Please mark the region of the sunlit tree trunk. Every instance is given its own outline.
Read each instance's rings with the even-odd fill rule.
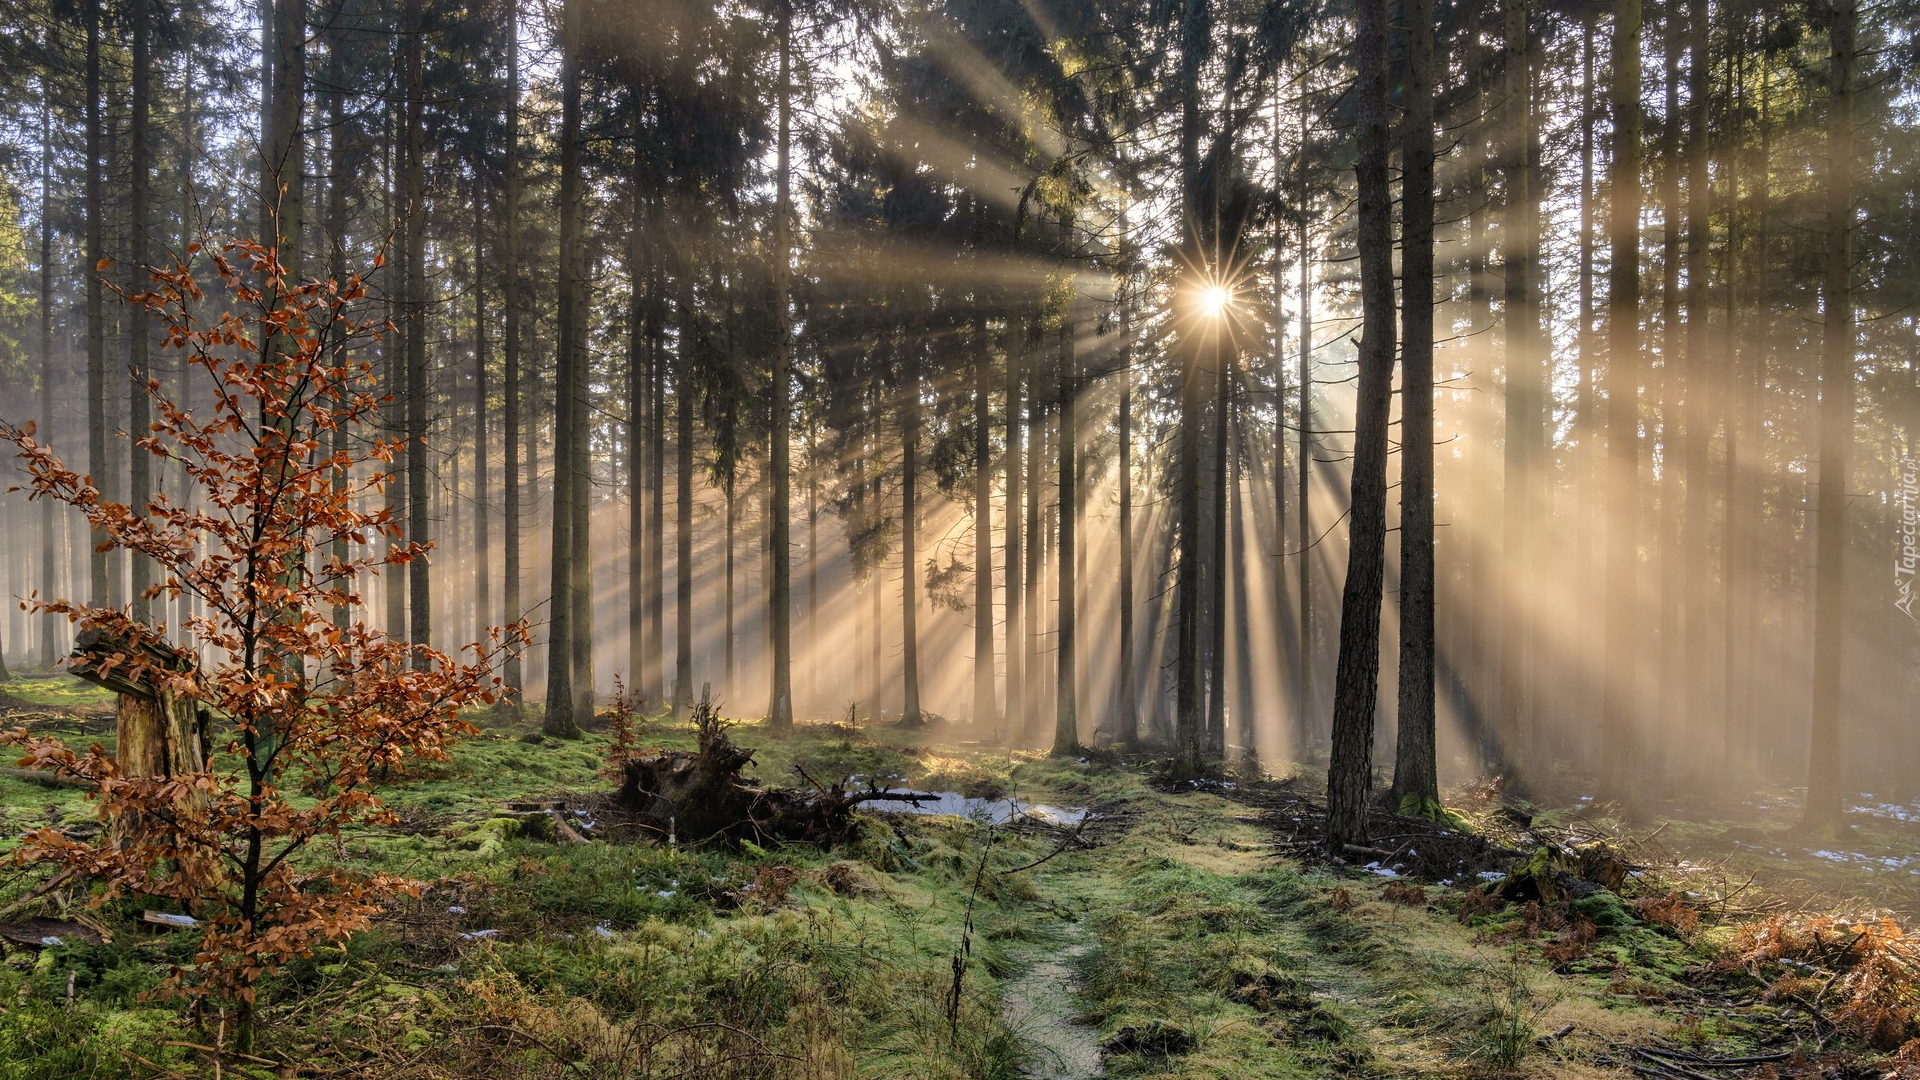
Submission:
[[[130,130],[131,176],[129,186],[130,211],[126,287],[130,293],[146,289],[150,221],[151,179],[150,92],[152,69],[152,0],[132,0],[126,16],[132,24]],[[127,307],[132,385],[129,400],[129,433],[135,438],[146,435],[151,419],[146,384],[151,375],[148,321],[145,309],[136,303]],[[135,515],[144,515],[153,494],[152,454],[130,442],[128,502]],[[144,593],[155,582],[152,562],[136,552],[129,556],[131,617],[138,622],[152,622],[152,605]]]
[[[502,211],[504,339],[503,350],[504,497],[503,502],[503,605],[499,622],[505,626],[520,617],[522,579],[520,441],[522,437],[521,402],[521,247],[519,138],[520,93],[518,36],[519,24],[518,0],[506,0],[507,69],[503,206]],[[517,716],[523,692],[522,655],[516,650],[508,654],[504,670],[508,708]]]
[[[1853,433],[1855,328],[1851,288],[1854,148],[1853,84],[1856,62],[1857,0],[1833,0],[1827,14],[1829,41],[1825,202],[1826,226],[1824,279],[1822,285],[1823,349],[1820,379],[1818,498],[1813,641],[1813,697],[1806,819],[1808,830],[1825,835],[1837,834],[1841,821],[1843,725],[1841,679],[1845,625],[1846,484]]]
[[[1119,396],[1117,425],[1118,519],[1118,612],[1117,715],[1113,721],[1123,746],[1134,749],[1140,742],[1140,722],[1135,661],[1135,606],[1133,512],[1133,410],[1132,401],[1134,349],[1133,306],[1135,300],[1130,281],[1123,279],[1120,300]]]
[[[1022,552],[1023,447],[1021,379],[1026,347],[1026,317],[1024,305],[1016,301],[1009,308],[1007,317],[1005,407],[1006,411],[1004,565],[1006,681],[1005,711],[1001,727],[1001,740],[1010,743],[1017,738],[1026,715],[1025,659],[1027,651],[1022,601],[1024,592]]]
[[[692,636],[693,577],[692,544],[694,436],[693,416],[696,405],[692,381],[695,359],[693,342],[698,316],[693,309],[692,262],[690,256],[683,258],[678,283],[678,315],[680,323],[678,366],[675,373],[676,455],[676,607],[675,675],[672,700],[674,717],[684,718],[693,705]]]
[[[1296,555],[1299,637],[1295,676],[1297,691],[1296,711],[1300,749],[1313,751],[1321,728],[1314,689],[1316,659],[1312,562],[1314,558],[1310,496],[1313,461],[1312,356],[1313,343],[1312,254],[1306,210],[1306,146],[1309,134],[1309,110],[1303,106],[1300,111],[1301,145],[1296,165],[1302,214],[1298,229],[1298,290],[1299,294],[1297,448]]]
[[[902,725],[909,727],[919,726],[923,722],[920,695],[918,636],[917,531],[920,416],[919,405],[918,341],[906,345],[905,368],[901,396],[902,475],[901,482],[902,501],[900,523],[902,543],[902,636],[903,694]]]
[[[1714,418],[1725,411],[1721,404],[1734,388],[1725,378],[1717,381],[1707,355],[1710,317],[1708,248],[1710,243],[1709,196],[1709,117],[1708,0],[1689,0],[1687,95],[1685,285],[1686,430],[1681,471],[1686,479],[1682,578],[1689,607],[1685,615],[1682,700],[1696,732],[1695,754],[1708,747],[1704,720],[1711,712],[1708,643],[1710,590],[1708,452]]]
[[[1434,0],[1406,0],[1405,19],[1407,48],[1404,125],[1401,138],[1402,196],[1401,397],[1400,657],[1398,687],[1398,734],[1392,796],[1402,812],[1427,813],[1439,807],[1435,739],[1435,596],[1433,402],[1434,323]]]
[[[636,146],[631,177],[628,270],[630,280],[626,439],[627,443],[628,543],[628,690],[649,700],[646,621],[648,548],[646,519],[648,415],[651,394],[649,364],[651,266],[645,249],[646,189],[638,111],[634,118]]]
[[[1511,768],[1528,763],[1533,731],[1534,686],[1531,672],[1537,645],[1529,603],[1534,574],[1533,539],[1541,502],[1536,496],[1540,472],[1543,383],[1535,277],[1538,201],[1529,145],[1534,122],[1530,98],[1533,61],[1529,0],[1502,0],[1504,46],[1501,143],[1507,187],[1501,225],[1505,383],[1505,428],[1502,533],[1501,604],[1498,612],[1500,673],[1497,743],[1501,761]]]
[[[490,313],[486,288],[487,263],[485,241],[485,225],[488,210],[484,182],[476,180],[474,187],[474,348],[474,471],[472,512],[474,516],[474,611],[473,640],[480,639],[491,612],[491,581],[490,517],[491,497],[489,462],[490,444],[488,375],[489,355],[487,324]]]
[[[648,494],[650,509],[647,536],[646,594],[647,650],[643,660],[643,691],[650,701],[663,704],[668,696],[664,684],[665,660],[664,583],[665,561],[665,443],[667,362],[664,355],[665,283],[660,261],[656,258],[651,267],[652,282],[648,309],[649,403]],[[660,236],[661,205],[657,194],[652,204],[654,236]]]
[[[1640,358],[1640,184],[1641,0],[1615,0],[1610,107],[1613,130],[1613,153],[1609,181],[1611,261],[1608,304],[1609,353],[1607,377],[1608,543],[1602,703],[1603,783],[1608,796],[1624,798],[1638,734],[1634,716],[1638,700],[1637,583]]]
[[[54,380],[59,369],[53,349],[53,271],[51,182],[52,178],[52,93],[50,80],[42,80],[40,140],[39,247],[39,291],[38,304],[40,372],[39,376],[41,439],[50,441],[54,434]],[[41,559],[42,589],[59,596],[56,573],[59,562],[57,522],[54,499],[43,499],[41,511]],[[54,619],[41,619],[40,666],[51,671],[56,663],[59,633]]]
[[[791,666],[790,404],[791,330],[789,325],[790,197],[792,0],[779,0],[779,61],[777,119],[778,132],[774,255],[776,343],[772,387],[770,534],[771,557],[770,624],[772,663],[769,723],[777,729],[791,726],[793,719]]]
[[[1041,509],[1042,465],[1046,452],[1046,428],[1042,391],[1045,361],[1043,347],[1040,357],[1033,366],[1027,389],[1027,435],[1028,443],[1026,485],[1026,561],[1024,579],[1026,631],[1024,668],[1032,677],[1027,681],[1018,726],[1009,725],[1014,735],[1024,743],[1032,742],[1039,725],[1042,677],[1040,642],[1045,619],[1039,596],[1045,539]]]
[[[347,279],[346,256],[348,218],[346,189],[349,175],[348,142],[352,138],[345,123],[346,80],[344,31],[336,28],[328,36],[327,84],[328,163],[325,229],[329,279],[341,283]],[[349,451],[349,432],[344,424],[333,431],[330,452],[339,457]],[[351,626],[355,614],[348,604],[336,604],[331,613],[334,624],[344,630]],[[328,327],[333,338],[329,348],[344,362],[346,345],[343,328],[337,325]],[[337,536],[331,545],[331,557],[343,565],[351,555],[345,536]],[[335,483],[344,488],[351,477],[338,475]]]
[[[550,531],[550,602],[547,665],[547,684],[543,730],[550,735],[571,738],[579,733],[574,680],[576,665],[572,655],[575,583],[573,561],[574,499],[573,442],[578,438],[571,398],[577,381],[573,370],[580,353],[576,343],[574,310],[580,301],[574,268],[580,236],[582,191],[581,164],[582,117],[577,0],[567,0],[562,7],[562,117],[560,135],[558,345],[556,350],[552,514]]]
[[[1227,679],[1229,578],[1232,573],[1229,562],[1228,516],[1232,397],[1236,350],[1224,326],[1215,336],[1212,350],[1215,388],[1207,490],[1205,494],[1208,517],[1205,545],[1207,550],[1206,595],[1207,642],[1206,646],[1207,730],[1211,753],[1224,761],[1228,751]]]
[[[1328,783],[1328,840],[1333,849],[1365,841],[1380,647],[1379,638],[1384,570],[1387,444],[1395,344],[1387,85],[1386,0],[1359,0],[1354,53],[1358,73],[1357,240],[1360,263],[1363,324],[1359,348],[1347,574],[1344,586]]]
[[[1075,756],[1079,755],[1076,681],[1077,581],[1075,562],[1078,520],[1077,434],[1078,358],[1075,340],[1077,307],[1072,276],[1065,306],[1056,373],[1059,415],[1058,450],[1057,634],[1056,639],[1055,721],[1051,751],[1054,756]],[[1062,221],[1062,234],[1070,243],[1072,234],[1069,223]]]
[[[1182,779],[1198,776],[1204,765],[1201,687],[1201,589],[1202,585],[1201,510],[1199,498],[1201,437],[1204,420],[1204,393],[1199,366],[1201,343],[1212,329],[1190,322],[1177,349],[1181,363],[1176,486],[1178,557],[1176,569],[1176,641],[1175,742],[1171,775]],[[1181,8],[1179,90],[1181,109],[1179,151],[1184,259],[1183,287],[1190,293],[1202,286],[1200,278],[1213,269],[1204,259],[1200,225],[1203,177],[1199,146],[1203,128],[1201,75],[1211,44],[1212,14],[1207,0],[1190,0]]]
[[[1679,88],[1682,41],[1679,4],[1668,2],[1662,9],[1662,85],[1664,99],[1658,150],[1661,243],[1659,415],[1661,473],[1659,491],[1658,549],[1660,557],[1660,608],[1657,712],[1662,732],[1672,732],[1686,715],[1688,672],[1683,668],[1682,623],[1698,622],[1685,616],[1684,532],[1687,527],[1681,513],[1683,493],[1691,487],[1685,447],[1694,435],[1689,409],[1692,388],[1680,361],[1682,338],[1680,327],[1680,263],[1682,248],[1680,181],[1684,163],[1681,157]],[[1669,738],[1668,751],[1680,749]],[[1664,763],[1668,753],[1656,757]]]
[[[426,545],[432,541],[429,475],[426,315],[427,284],[425,276],[426,212],[424,164],[424,126],[423,37],[425,26],[422,0],[406,0],[403,48],[406,87],[403,168],[404,206],[406,212],[404,282],[407,317],[405,340],[405,381],[408,489],[408,540],[415,545]],[[410,641],[421,647],[432,646],[431,553],[424,553],[407,564]],[[283,4],[299,0],[278,0]]]
[[[978,731],[985,732],[997,726],[992,568],[992,504],[990,382],[991,364],[983,296],[977,293],[972,336],[973,357],[974,557],[974,638],[973,721]]]
[[[101,30],[102,0],[84,0],[85,48],[85,138],[86,146],[85,207],[86,231],[85,235],[88,475],[105,478],[109,467],[107,460],[108,419],[106,401],[105,319],[102,274],[105,270],[103,178],[104,127],[102,113]],[[88,604],[101,607],[109,603],[108,552],[90,543]]]
[[[1597,16],[1583,19],[1581,33],[1580,211],[1578,269],[1578,324],[1574,335],[1578,366],[1573,431],[1577,449],[1572,471],[1577,509],[1574,549],[1576,608],[1586,611],[1594,602],[1595,481],[1599,426],[1596,417],[1595,253],[1596,241],[1595,129],[1598,121],[1595,100],[1595,44]],[[1583,675],[1570,714],[1584,736],[1591,713],[1588,686]],[[1574,644],[1579,653],[1591,655],[1593,642],[1588,619],[1576,621]]]

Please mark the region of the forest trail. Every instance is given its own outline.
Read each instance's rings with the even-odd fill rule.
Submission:
[[[1076,1005],[1078,986],[1073,969],[1074,963],[1087,955],[1091,947],[1073,924],[1062,923],[1060,928],[1065,938],[1056,948],[1016,957],[1026,968],[1002,985],[1002,1015],[1009,1027],[1033,1046],[1034,1060],[1024,1071],[1029,1080],[1092,1080],[1104,1074],[1097,1028],[1081,1020]]]

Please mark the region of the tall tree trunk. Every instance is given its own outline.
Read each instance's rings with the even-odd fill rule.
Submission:
[[[1123,746],[1134,749],[1140,743],[1140,720],[1135,669],[1135,606],[1133,512],[1133,432],[1132,399],[1134,351],[1133,306],[1135,300],[1129,280],[1123,278],[1120,298],[1119,392],[1117,445],[1119,562],[1118,573],[1118,611],[1117,714],[1115,721]]]
[[[328,36],[327,102],[328,162],[325,240],[328,256],[328,277],[335,282],[346,282],[347,200],[349,141],[353,138],[345,123],[346,86],[344,29],[337,27]],[[329,352],[343,363],[348,357],[344,326],[331,325]],[[349,430],[342,424],[332,432],[330,452],[339,457],[349,450]],[[334,624],[343,631],[349,629],[355,616],[349,604],[336,604],[331,614]],[[330,555],[342,565],[352,556],[344,534],[334,539]],[[336,489],[344,493],[350,486],[351,476],[344,470],[336,474]]]
[[[488,210],[484,183],[476,178],[474,194],[474,349],[474,477],[473,486],[475,606],[474,640],[482,639],[486,619],[490,617],[492,576],[490,541],[490,517],[491,495],[488,457],[490,450],[488,416],[489,409],[487,320],[490,314],[486,289],[485,225]]]
[[[1530,150],[1533,121],[1530,96],[1533,59],[1529,0],[1502,0],[1504,42],[1502,132],[1507,188],[1502,224],[1505,390],[1504,494],[1502,514],[1502,583],[1498,744],[1503,763],[1512,768],[1528,762],[1534,702],[1532,668],[1536,645],[1532,616],[1526,602],[1533,585],[1533,533],[1540,503],[1535,496],[1539,467],[1543,388],[1538,343],[1540,336],[1534,284],[1537,202]]]
[[[1175,742],[1171,775],[1181,779],[1196,777],[1204,767],[1201,686],[1201,591],[1204,554],[1201,547],[1201,508],[1199,498],[1201,439],[1205,408],[1199,361],[1204,342],[1219,329],[1190,318],[1179,347],[1182,365],[1180,390],[1176,528],[1179,547],[1177,569]],[[1189,0],[1182,8],[1180,78],[1181,119],[1179,141],[1186,276],[1184,287],[1191,303],[1217,269],[1207,257],[1200,232],[1203,177],[1200,144],[1203,127],[1201,74],[1211,47],[1212,13],[1208,0]]]
[[[973,325],[974,513],[974,649],[973,722],[982,734],[997,727],[992,569],[992,500],[990,383],[991,361],[983,297],[977,296]]]
[[[577,689],[572,682],[577,668],[572,655],[575,583],[573,561],[574,498],[573,443],[578,437],[571,399],[577,382],[573,370],[580,352],[575,341],[574,309],[581,300],[574,268],[580,239],[582,190],[581,167],[581,104],[578,0],[564,0],[562,8],[562,122],[560,134],[558,345],[556,349],[552,513],[550,557],[551,590],[547,682],[543,732],[563,738],[574,738],[580,731],[575,711]]]
[[[664,684],[665,661],[664,582],[665,560],[665,444],[667,362],[664,356],[665,284],[659,261],[655,260],[649,310],[650,403],[649,408],[649,477],[650,519],[647,542],[648,554],[646,591],[648,648],[642,682],[647,699],[661,704],[668,698]],[[658,227],[661,209],[659,199],[654,200],[654,223]],[[656,227],[656,237],[663,231]]]
[[[628,690],[646,701],[650,693],[646,679],[648,648],[646,614],[648,547],[645,515],[647,491],[646,440],[651,391],[648,364],[651,273],[645,243],[644,224],[646,212],[643,138],[637,108],[634,123],[635,152],[632,172],[628,264],[630,284],[626,439],[627,443],[628,543]]]
[[[1311,357],[1313,346],[1312,257],[1306,213],[1298,226],[1299,265],[1298,398],[1296,525],[1297,530],[1296,557],[1299,634],[1295,673],[1297,730],[1296,735],[1302,749],[1312,749],[1318,741],[1319,724],[1314,686],[1314,670],[1316,657],[1312,581],[1313,544],[1310,487],[1312,468],[1312,382]],[[1308,109],[1302,108],[1301,154],[1296,165],[1301,177],[1299,188],[1303,211],[1306,195],[1305,172]]]
[[[1347,573],[1343,591],[1339,657],[1337,664],[1328,796],[1328,840],[1333,849],[1365,841],[1380,647],[1379,637],[1384,570],[1387,443],[1395,344],[1387,84],[1387,14],[1385,0],[1359,0],[1354,51],[1358,77],[1358,226],[1363,326],[1359,349]]]
[[[1070,757],[1079,755],[1076,668],[1077,601],[1076,546],[1079,513],[1077,502],[1077,430],[1078,360],[1072,275],[1068,275],[1069,293],[1065,305],[1058,358],[1057,385],[1059,416],[1058,457],[1057,631],[1055,697],[1055,727],[1051,750],[1053,756]],[[1070,223],[1062,220],[1062,237],[1070,244],[1072,236]]]
[[[1838,833],[1841,821],[1843,725],[1841,676],[1844,654],[1846,487],[1853,428],[1855,329],[1851,289],[1854,149],[1854,76],[1856,64],[1857,0],[1833,0],[1825,13],[1830,43],[1825,187],[1826,243],[1822,304],[1824,311],[1820,386],[1816,572],[1813,638],[1813,700],[1805,825],[1822,836]]]
[[[132,24],[130,149],[131,161],[129,244],[126,286],[130,294],[145,291],[150,223],[151,181],[150,94],[152,66],[152,0],[133,0],[127,15]],[[150,373],[148,320],[145,309],[137,304],[127,307],[132,383],[129,398],[129,431],[135,439],[145,436],[151,420],[147,384]],[[153,494],[152,455],[144,448],[130,442],[128,503],[135,515],[144,517]],[[130,557],[130,616],[138,623],[151,623],[154,613],[146,592],[154,582],[154,566],[148,558],[134,552]]]
[[[1012,303],[1007,313],[1005,407],[1006,411],[1004,569],[1006,665],[1006,699],[999,739],[1012,746],[1022,729],[1026,714],[1025,660],[1026,650],[1022,602],[1024,590],[1022,553],[1023,447],[1021,383],[1027,336],[1024,304]]]
[[[672,699],[674,717],[684,719],[693,705],[692,636],[693,577],[692,546],[694,431],[693,417],[696,405],[693,378],[695,361],[694,342],[698,316],[693,309],[692,262],[690,254],[683,258],[677,285],[680,326],[678,364],[675,377],[676,449],[676,594],[675,675]]]
[[[722,494],[724,505],[724,571],[723,594],[723,699],[731,701],[734,693],[736,667],[735,576],[736,572],[738,499],[735,490],[735,480],[729,464],[729,474],[722,479]]]
[[[790,234],[791,201],[790,197],[792,0],[779,0],[778,170],[775,215],[775,298],[777,339],[772,382],[773,396],[770,458],[771,482],[770,511],[771,581],[770,590],[772,663],[769,724],[777,729],[789,728],[793,721],[791,643],[790,433],[791,331],[789,319]]]
[[[1578,362],[1573,429],[1578,451],[1572,467],[1572,482],[1576,489],[1575,570],[1573,584],[1577,609],[1588,610],[1594,602],[1595,573],[1593,550],[1596,466],[1599,431],[1595,389],[1597,351],[1595,285],[1596,218],[1597,191],[1595,177],[1597,110],[1595,100],[1595,45],[1597,14],[1582,20],[1581,68],[1582,72],[1580,143],[1580,209],[1578,271],[1578,325],[1574,336]],[[1589,727],[1591,714],[1589,685],[1582,679],[1570,713],[1583,734]],[[1589,619],[1576,621],[1574,644],[1582,654],[1591,655],[1594,647]]]
[[[101,0],[85,0],[85,117],[86,165],[85,188],[86,218],[86,314],[88,474],[103,479],[108,472],[107,452],[108,420],[106,402],[105,318],[102,275],[105,270],[103,180],[104,127],[102,114],[101,33]],[[108,552],[95,543],[89,557],[88,604],[102,607],[110,602]]]
[[[1403,229],[1402,233],[1401,360],[1401,465],[1399,722],[1393,785],[1393,799],[1403,812],[1437,813],[1439,800],[1435,743],[1435,603],[1433,397],[1434,329],[1434,0],[1406,0],[1407,53],[1404,126],[1401,140]]]
[[[901,491],[902,582],[903,696],[902,726],[917,727],[925,721],[921,710],[917,624],[917,503],[919,412],[918,355],[910,355],[905,359],[907,369],[902,388],[901,413],[903,457]],[[918,342],[908,345],[909,349],[917,350]]]
[[[504,272],[503,413],[504,434],[503,569],[503,603],[501,626],[517,620],[522,616],[522,576],[520,442],[522,435],[521,404],[521,248],[519,139],[520,95],[518,36],[519,20],[518,0],[506,0],[507,71],[502,232]],[[521,653],[517,650],[508,653],[504,671],[507,708],[517,717],[523,695],[524,676]]]
[[[1681,472],[1686,484],[1683,535],[1683,575],[1688,605],[1685,617],[1683,667],[1688,674],[1683,688],[1685,715],[1701,720],[1710,714],[1708,638],[1710,591],[1708,584],[1709,482],[1707,457],[1717,402],[1732,391],[1731,381],[1716,387],[1707,358],[1710,317],[1708,248],[1710,244],[1708,138],[1710,82],[1708,54],[1708,0],[1690,0],[1688,36],[1689,57],[1686,162],[1686,386],[1684,459]],[[1702,731],[1700,746],[1708,745]]]
[[[1229,651],[1227,611],[1231,571],[1228,562],[1228,469],[1231,422],[1232,383],[1236,354],[1228,332],[1223,326],[1213,341],[1215,395],[1207,498],[1208,518],[1206,591],[1207,597],[1208,644],[1206,649],[1207,729],[1213,752],[1225,761],[1228,752],[1226,659]]]
[[[1637,582],[1640,355],[1640,184],[1641,0],[1615,0],[1610,107],[1613,130],[1613,153],[1609,181],[1611,259],[1609,291],[1609,357],[1607,377],[1608,471],[1608,544],[1602,702],[1603,782],[1609,796],[1624,797],[1638,733],[1634,720],[1638,696]]]
[[[408,540],[415,545],[428,545],[432,539],[428,461],[428,395],[425,318],[427,286],[424,267],[426,231],[423,61],[425,25],[422,0],[405,0],[406,35],[403,39],[406,86],[403,183],[407,217],[404,272],[407,313],[405,347],[408,496]],[[432,646],[431,553],[424,553],[407,564],[410,641],[420,648]],[[425,658],[416,654],[415,663],[424,666]],[[277,0],[284,5],[300,0]]]
[[[1028,441],[1026,484],[1026,541],[1024,579],[1025,640],[1024,645],[1024,668],[1031,676],[1027,683],[1017,726],[1010,724],[1010,738],[1016,738],[1029,746],[1035,740],[1041,717],[1039,706],[1042,698],[1041,640],[1043,635],[1044,613],[1040,598],[1044,548],[1043,518],[1041,509],[1042,463],[1045,459],[1046,433],[1043,393],[1045,359],[1043,353],[1033,366],[1027,389],[1027,431]]]
[[[1684,666],[1683,623],[1699,622],[1687,617],[1683,555],[1686,525],[1681,514],[1682,493],[1690,489],[1685,446],[1693,437],[1693,424],[1686,414],[1692,389],[1680,362],[1680,263],[1682,247],[1680,179],[1684,164],[1681,158],[1679,89],[1682,42],[1680,4],[1667,2],[1662,9],[1662,67],[1663,111],[1658,149],[1661,226],[1661,281],[1659,402],[1661,479],[1659,487],[1660,622],[1657,700],[1662,732],[1672,732],[1686,715],[1690,669]],[[1669,742],[1668,752],[1658,756],[1663,763],[1678,747]]]
[[[53,350],[52,317],[53,274],[51,181],[52,167],[51,83],[43,79],[41,108],[40,181],[39,296],[38,300],[39,340],[40,439],[50,441],[53,436],[54,399],[53,388],[55,376],[60,369]],[[41,514],[41,572],[44,579],[43,588],[54,595],[61,595],[55,570],[58,565],[56,500],[43,498]],[[41,619],[40,666],[52,672],[57,661],[59,633],[56,629],[56,619]]]

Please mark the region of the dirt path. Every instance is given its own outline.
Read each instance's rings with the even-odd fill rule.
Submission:
[[[1073,1002],[1075,987],[1071,963],[1091,949],[1076,926],[1065,926],[1062,931],[1068,935],[1058,947],[1023,959],[1030,961],[1026,970],[1003,986],[1002,1014],[1013,1029],[1037,1048],[1036,1059],[1027,1074],[1035,1080],[1091,1080],[1103,1074],[1097,1028],[1078,1022]]]

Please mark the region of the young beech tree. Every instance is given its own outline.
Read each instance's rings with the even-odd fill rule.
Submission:
[[[141,733],[124,731],[118,759],[97,746],[83,753],[20,729],[0,737],[25,751],[23,763],[91,780],[102,816],[115,822],[94,845],[45,829],[25,841],[21,854],[101,883],[95,903],[131,894],[177,901],[207,926],[193,969],[176,973],[173,988],[237,1002],[243,1041],[249,1041],[256,982],[277,966],[364,927],[383,896],[413,887],[402,879],[303,861],[301,852],[314,840],[391,817],[372,790],[375,775],[415,759],[443,759],[454,737],[471,731],[457,711],[495,698],[494,662],[526,644],[525,622],[494,630],[463,661],[385,636],[360,618],[359,580],[420,557],[422,546],[384,543],[400,533],[382,497],[401,443],[371,436],[381,404],[368,363],[349,360],[351,345],[375,331],[353,315],[365,293],[360,278],[291,284],[273,247],[235,241],[209,257],[228,298],[211,304],[185,261],[152,273],[153,289],[126,298],[159,319],[165,348],[182,350],[189,369],[209,382],[210,411],[196,416],[148,380],[155,421],[135,438],[137,450],[173,461],[199,490],[191,502],[157,495],[142,509],[104,500],[91,479],[72,470],[27,427],[0,424],[31,476],[30,495],[79,509],[104,547],[144,555],[158,571],[148,597],[198,597],[206,611],[176,630],[183,650],[167,646],[164,627],[136,623],[121,609],[35,598],[32,609],[67,617],[112,646],[90,666],[195,703],[219,722],[214,754],[159,755],[163,765],[142,767],[129,756]],[[336,607],[354,614],[337,624]]]

